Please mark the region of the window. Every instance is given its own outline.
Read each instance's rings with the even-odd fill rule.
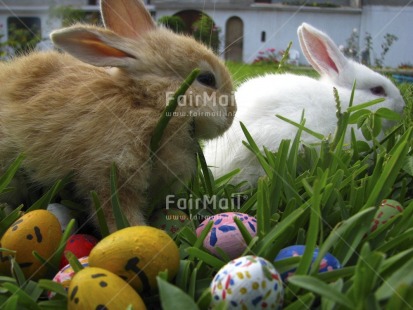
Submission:
[[[36,17],[10,17],[7,19],[8,39],[8,45],[13,49],[16,54],[29,52],[28,51],[35,47],[37,43],[41,41],[41,22],[40,18]]]
[[[265,42],[266,40],[266,33],[267,32],[263,31],[261,33],[261,42]]]

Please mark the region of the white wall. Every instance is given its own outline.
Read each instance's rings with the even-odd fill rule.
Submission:
[[[270,47],[279,50],[284,50],[290,41],[294,42],[292,48],[300,51],[300,63],[307,64],[299,46],[296,30],[302,22],[307,22],[324,31],[339,45],[345,45],[354,28],[358,29],[360,36],[360,49],[364,48],[364,35],[367,31],[373,36],[374,52],[379,55],[381,51],[381,44],[386,33],[390,33],[398,36],[399,40],[394,43],[385,59],[384,65],[392,67],[396,67],[402,63],[408,63],[413,64],[413,33],[411,29],[413,25],[413,7],[366,6],[361,10],[303,10],[299,11],[287,10],[262,9],[242,10],[204,10],[209,15],[221,29],[221,45],[225,43],[225,26],[228,19],[233,16],[239,16],[244,21],[244,47],[243,56],[245,62],[252,62],[257,56],[259,51]],[[166,15],[174,15],[178,10],[158,10],[156,17],[159,18]],[[261,42],[261,31],[266,31],[266,42]],[[222,52],[225,46],[221,46]]]
[[[383,41],[384,34],[388,33],[396,35],[399,39],[393,44],[385,58],[385,65],[393,67],[397,67],[402,63],[408,63],[413,64],[413,33],[412,29],[413,25],[413,6],[403,6],[394,7],[384,6],[365,6],[363,9],[363,15],[360,34],[363,38],[365,32],[369,32],[373,36],[374,50],[378,54],[380,54],[382,50],[380,46]]]
[[[363,6],[361,10],[355,9],[324,9],[284,7],[272,8],[255,6],[249,10],[243,9],[206,9],[205,13],[212,17],[221,30],[221,41],[223,45],[225,41],[225,26],[228,19],[233,16],[239,16],[244,22],[244,45],[243,57],[245,62],[252,62],[257,56],[259,51],[269,47],[284,50],[291,40],[293,44],[293,49],[300,50],[296,33],[297,27],[304,21],[328,33],[338,45],[344,44],[354,28],[358,28],[360,35],[360,48],[364,47],[364,35],[367,31],[373,36],[374,50],[377,58],[381,52],[380,46],[383,41],[383,36],[387,33],[394,34],[400,39],[394,43],[385,59],[385,66],[396,67],[402,63],[408,63],[413,64],[413,33],[411,29],[413,25],[413,6],[369,6]],[[60,21],[50,19],[48,15],[48,6],[31,11],[21,11],[15,7],[13,14],[20,16],[39,16],[42,21],[42,38],[47,37],[50,31],[60,26]],[[11,13],[7,11],[7,7],[0,7],[0,29],[0,33],[6,34],[7,18]],[[158,9],[156,13],[157,18],[167,15],[172,15],[180,11],[171,9],[164,10]],[[266,31],[266,42],[261,42],[261,31]],[[307,63],[301,52],[300,63]],[[222,53],[225,46],[221,46]],[[45,4],[45,0],[39,1]],[[80,2],[85,0],[75,0]]]

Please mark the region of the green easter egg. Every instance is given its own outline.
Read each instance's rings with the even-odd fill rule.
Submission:
[[[381,226],[388,222],[391,219],[398,214],[403,212],[403,208],[400,203],[394,200],[388,199],[384,199],[381,203],[377,210],[370,227],[370,233],[374,232],[376,230]]]
[[[191,221],[187,214],[181,210],[174,208],[168,209],[160,209],[154,212],[149,221],[150,225],[159,229],[163,230],[169,234],[170,236],[174,236],[179,230],[188,225],[191,225]]]

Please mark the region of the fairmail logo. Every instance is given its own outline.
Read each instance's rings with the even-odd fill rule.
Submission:
[[[182,210],[186,210],[193,209],[197,210],[209,208],[209,209],[218,210],[230,211],[236,209],[236,210],[240,209],[242,201],[245,196],[237,194],[232,194],[230,198],[223,197],[219,197],[215,195],[210,196],[204,195],[201,197],[195,197],[191,194],[189,198],[177,197],[174,195],[166,195],[166,209],[175,208]]]
[[[206,92],[198,93],[194,94],[191,90],[186,93],[178,96],[178,106],[191,107],[199,107],[208,105],[209,106],[220,106],[224,107],[229,106],[235,106],[235,97],[233,92],[229,95],[217,95],[216,91],[209,94]],[[166,103],[169,103],[174,97],[175,92],[169,91],[166,94]]]

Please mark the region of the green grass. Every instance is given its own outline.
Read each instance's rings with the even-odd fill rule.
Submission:
[[[243,127],[245,135],[244,144],[256,155],[266,172],[259,180],[257,188],[245,192],[228,182],[237,171],[215,180],[203,159],[202,152],[198,151],[199,167],[187,190],[178,195],[189,202],[204,196],[228,199],[235,195],[241,195],[244,201],[239,210],[232,204],[231,209],[255,216],[258,222],[258,235],[252,239],[243,229],[243,235],[248,245],[244,253],[258,255],[272,261],[283,247],[296,244],[305,244],[308,248],[302,259],[275,262],[274,265],[280,273],[295,265],[298,270],[285,287],[284,309],[413,309],[413,157],[412,144],[413,94],[412,85],[399,85],[407,104],[403,117],[397,123],[394,130],[387,131],[385,140],[377,141],[378,131],[366,125],[379,126],[387,118],[394,118],[391,112],[383,110],[379,113],[372,113],[365,109],[353,108],[342,112],[338,119],[339,129],[331,140],[322,139],[319,146],[300,146],[300,135],[305,128],[297,123],[301,129],[294,140],[282,142],[277,153],[259,151],[248,132],[248,128]],[[143,296],[148,309],[192,309],[208,309],[211,298],[208,287],[214,275],[229,259],[214,257],[201,246],[207,231],[198,238],[194,232],[200,221],[196,217],[231,211],[217,209],[207,204],[198,209],[192,208],[185,210],[195,220],[183,228],[173,237],[180,249],[181,263],[178,275],[170,284],[162,272],[158,278],[159,291]],[[7,309],[63,309],[67,296],[60,286],[46,279],[37,282],[25,281],[15,264],[15,277],[0,277],[0,307]],[[370,224],[381,201],[386,198],[399,201],[404,208],[403,213],[393,218],[374,232],[369,234]],[[371,146],[353,139],[349,147],[343,147],[343,137],[349,122],[358,122],[358,116],[376,121],[366,123],[365,131],[371,134]],[[332,253],[343,265],[342,269],[318,274],[316,268],[310,268],[310,256],[316,245],[320,251],[318,263],[326,252]],[[265,72],[275,72],[276,68],[229,63],[229,67],[236,81]],[[67,181],[59,182],[34,204],[35,208],[44,208]],[[19,166],[21,157],[0,180],[0,189],[4,189]],[[5,229],[20,215],[15,211],[12,217],[1,216],[0,228]],[[47,290],[57,291],[56,300],[47,301],[41,298],[41,293]],[[112,169],[112,191],[116,193],[116,170]],[[127,224],[120,213],[118,217],[122,227]],[[119,207],[114,198],[115,214]],[[98,197],[94,196],[94,200],[98,205]],[[225,303],[218,309],[226,309]]]

